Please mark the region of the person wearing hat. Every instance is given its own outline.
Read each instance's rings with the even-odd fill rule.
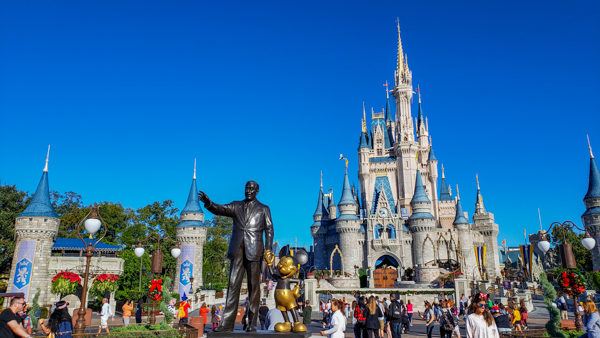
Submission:
[[[40,326],[43,332],[48,335],[52,334],[56,337],[67,338],[71,338],[73,333],[72,319],[69,313],[68,308],[69,303],[65,301],[60,301],[55,304],[55,308],[48,320],[47,324],[42,320],[40,320]]]
[[[500,309],[500,305],[496,305],[491,308],[491,313],[494,319],[494,321],[500,334],[505,333],[509,333],[512,331],[511,326],[510,319],[507,313],[505,312],[501,312]]]
[[[180,325],[184,325],[188,323],[189,311],[190,305],[188,301],[187,295],[184,293],[181,300],[182,300],[180,303],[178,312],[179,322]]]

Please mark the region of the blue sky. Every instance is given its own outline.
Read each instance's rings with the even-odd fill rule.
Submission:
[[[600,154],[600,4],[596,1],[492,1],[482,2],[354,1],[302,2],[126,1],[3,2],[0,17],[0,181],[32,192],[39,178],[47,144],[52,144],[50,182],[52,190],[80,192],[86,203],[109,200],[134,208],[159,200],[172,199],[183,208],[191,178],[193,158],[198,157],[199,187],[218,203],[242,198],[244,181],[254,179],[261,183],[260,199],[271,206],[278,240],[310,244],[309,228],[316,203],[320,170],[324,170],[325,188],[333,187],[339,199],[344,167],[337,155],[348,154],[352,181],[357,182],[356,150],[359,135],[362,100],[380,110],[384,103],[383,81],[393,81],[396,43],[395,18],[400,19],[404,44],[415,83],[420,83],[436,154],[452,184],[460,183],[464,207],[472,214],[475,194],[475,173],[479,173],[485,204],[495,215],[501,230],[499,239],[515,244],[522,242],[524,226],[531,232],[538,228],[537,207],[541,208],[544,222],[571,219],[580,224],[588,171],[586,132]]]

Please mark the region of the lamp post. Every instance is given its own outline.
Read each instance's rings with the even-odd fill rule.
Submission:
[[[155,245],[156,249],[154,251],[152,255],[151,266],[151,271],[154,276],[162,273],[163,254],[160,248],[160,236],[156,235],[157,240]],[[140,264],[139,287],[141,292],[142,266],[142,261],[141,259],[146,250],[141,246],[141,243],[138,243],[138,246],[134,250],[136,256],[140,257]],[[155,303],[156,302],[152,301],[152,308],[149,319],[150,324],[155,324],[156,320],[155,313]],[[173,247],[170,251],[172,257],[176,259],[180,256],[182,250],[178,247]]]
[[[582,246],[588,250],[592,250],[596,246],[596,241],[589,234],[586,230],[579,227],[572,221],[564,221],[563,223],[555,222],[551,224],[547,231],[540,230],[539,235],[540,241],[537,245],[538,249],[543,252],[544,256],[549,250],[551,245],[548,240],[552,229],[556,228],[558,233],[556,237],[560,238],[563,242],[559,245],[559,249],[562,265],[565,269],[576,269],[577,265],[572,250],[572,245],[567,240],[567,233],[576,229],[585,232],[584,238],[581,241]],[[573,297],[575,304],[574,312],[575,316],[575,324],[577,329],[581,330],[583,326],[581,314],[578,309],[578,299],[579,294],[573,292]]]
[[[85,305],[87,301],[88,283],[91,260],[94,254],[95,246],[105,237],[107,230],[107,226],[104,225],[102,234],[94,240],[94,235],[99,231],[102,226],[102,222],[97,205],[94,205],[84,219],[77,224],[77,234],[86,248],[85,253],[86,258],[82,294],[80,298],[80,307],[78,311],[78,316],[74,330],[75,333],[85,333],[85,320],[86,310]],[[90,236],[87,241],[82,234],[83,227]]]

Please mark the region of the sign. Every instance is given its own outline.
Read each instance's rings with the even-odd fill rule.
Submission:
[[[409,218],[409,214],[407,208],[401,208],[401,217],[403,220],[407,220]]]
[[[19,243],[17,254],[17,261],[14,272],[12,292],[22,292],[24,295],[26,300],[28,300],[29,291],[31,282],[31,276],[33,272],[33,265],[35,254],[36,244],[36,240],[24,240]]]

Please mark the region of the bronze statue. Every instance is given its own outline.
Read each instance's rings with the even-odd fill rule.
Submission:
[[[200,191],[198,195],[207,210],[216,215],[231,217],[233,221],[233,226],[227,256],[230,260],[230,270],[225,307],[222,320],[216,331],[221,332],[233,331],[238,307],[241,286],[244,275],[246,272],[249,296],[248,317],[249,324],[246,331],[251,332],[256,331],[260,298],[261,259],[264,257],[265,262],[269,265],[273,264],[275,257],[272,251],[272,246],[274,231],[269,207],[263,204],[256,199],[260,186],[254,181],[248,181],[245,186],[245,199],[241,201],[235,201],[228,204],[221,205],[213,203],[204,192]],[[263,233],[265,237],[263,243]]]

